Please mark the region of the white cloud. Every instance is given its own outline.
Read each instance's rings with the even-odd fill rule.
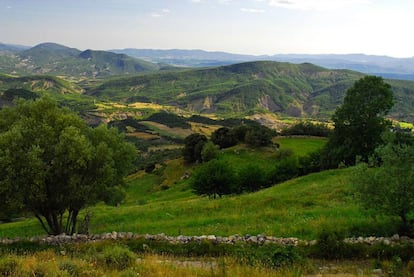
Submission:
[[[240,11],[246,13],[265,13],[265,10],[261,9],[244,8],[243,8],[241,8]]]
[[[171,12],[169,9],[162,9],[162,10],[155,12],[154,12],[150,15],[155,18],[163,17],[167,15]]]
[[[219,0],[217,1],[221,4],[229,4],[234,0]]]
[[[335,10],[351,6],[359,5],[364,4],[368,4],[372,3],[372,0],[255,0],[258,2],[265,2],[271,6],[285,8],[289,9],[308,10],[327,11],[331,10]]]

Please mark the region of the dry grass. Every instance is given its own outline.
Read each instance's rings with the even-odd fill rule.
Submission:
[[[149,140],[147,141],[159,139],[161,137],[159,136],[154,134],[143,132],[133,132],[131,133],[127,133],[127,136],[135,137],[144,140]]]
[[[205,136],[210,137],[213,132],[222,127],[221,125],[209,125],[200,123],[190,122],[192,131],[196,133],[199,133],[205,135]]]

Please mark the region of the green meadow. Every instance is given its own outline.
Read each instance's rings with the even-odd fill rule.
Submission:
[[[322,230],[335,230],[350,236],[388,235],[397,229],[392,218],[382,218],[374,217],[359,206],[354,194],[354,184],[349,180],[353,173],[353,168],[326,171],[296,178],[254,193],[222,197],[218,199],[211,199],[195,195],[190,188],[191,177],[185,181],[180,178],[186,173],[190,174],[196,166],[188,167],[179,159],[167,163],[150,174],[142,172],[129,176],[125,202],[116,207],[100,204],[88,208],[87,212],[91,215],[90,233],[101,233],[114,231],[121,232],[148,233],[152,234],[163,233],[170,235],[194,235],[211,234],[223,236],[235,234],[263,234],[281,237],[297,237],[303,239],[315,239]],[[280,144],[280,149],[272,148],[255,149],[243,145],[227,149],[222,153],[223,159],[236,166],[242,166],[251,163],[266,169],[273,166],[279,152],[291,150],[295,155],[302,156],[323,146],[326,140],[318,138],[277,138],[276,142]],[[27,219],[0,225],[0,237],[25,237],[44,234],[35,219]]]

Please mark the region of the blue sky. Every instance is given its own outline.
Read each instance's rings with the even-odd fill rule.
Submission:
[[[249,54],[306,53],[313,54],[327,54],[360,53],[401,57],[414,57],[414,37],[411,30],[414,25],[414,0],[408,0],[170,0],[0,0],[0,42],[27,45],[31,46],[43,42],[54,42],[81,49],[147,48],[164,49],[199,49]]]

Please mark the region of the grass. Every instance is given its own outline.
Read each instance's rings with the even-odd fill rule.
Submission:
[[[99,233],[111,230],[124,231],[131,231],[139,233],[165,233],[171,235],[185,234],[189,235],[212,234],[220,235],[241,234],[265,234],[283,237],[293,236],[306,239],[315,239],[322,228],[340,229],[350,235],[366,235],[374,233],[381,229],[385,223],[378,222],[358,206],[352,196],[352,185],[347,178],[353,169],[328,171],[299,178],[256,193],[213,200],[206,198],[195,197],[180,190],[180,185],[170,191],[159,192],[160,195],[167,194],[175,201],[146,198],[146,205],[127,205],[121,208],[115,208],[104,206],[99,206],[93,209],[94,217],[92,228],[93,233]],[[180,198],[173,197],[174,194]]]
[[[146,276],[150,277],[165,276],[195,276],[237,276],[241,277],[260,276],[300,276],[304,273],[313,273],[334,274],[337,276],[349,276],[349,274],[365,273],[368,274],[372,269],[372,264],[366,261],[354,262],[329,262],[317,261],[305,267],[296,266],[276,268],[268,268],[258,265],[251,265],[243,264],[231,257],[210,258],[206,257],[202,258],[186,258],[171,256],[148,254],[141,254],[138,256],[131,252],[135,259],[132,263],[122,268],[117,269],[107,266],[106,261],[102,261],[98,256],[103,254],[100,252],[83,255],[79,259],[79,253],[67,256],[61,253],[57,253],[51,250],[45,250],[27,255],[7,255],[0,258],[0,274],[7,276]]]
[[[292,151],[295,155],[300,156],[304,156],[319,149],[323,147],[327,140],[326,138],[312,137],[305,138],[301,137],[278,137],[273,141],[275,142],[279,144],[280,144],[280,149],[288,149]]]
[[[191,174],[192,168],[183,164],[182,160],[174,160],[157,169],[153,174],[138,173],[128,178],[127,199],[119,208],[100,204],[88,209],[92,216],[90,233],[100,233],[114,231],[129,231],[137,233],[164,233],[168,235],[193,235],[212,234],[224,236],[235,234],[263,234],[281,237],[298,237],[304,239],[315,239],[323,229],[338,230],[349,236],[370,235],[389,235],[396,231],[395,222],[389,218],[375,218],[360,207],[354,197],[354,187],[349,178],[353,173],[353,168],[327,171],[304,176],[254,193],[235,196],[228,196],[215,200],[197,196],[190,189],[189,180],[180,180],[186,173]],[[223,159],[236,166],[243,166],[247,163],[253,163],[263,168],[272,168],[278,151],[273,148],[253,149],[242,145],[226,150],[223,155]],[[34,219],[28,220],[0,225],[0,237],[25,237],[43,233]],[[299,156],[323,146],[325,140],[317,138],[277,138],[277,142],[281,144],[281,149],[290,149]]]

